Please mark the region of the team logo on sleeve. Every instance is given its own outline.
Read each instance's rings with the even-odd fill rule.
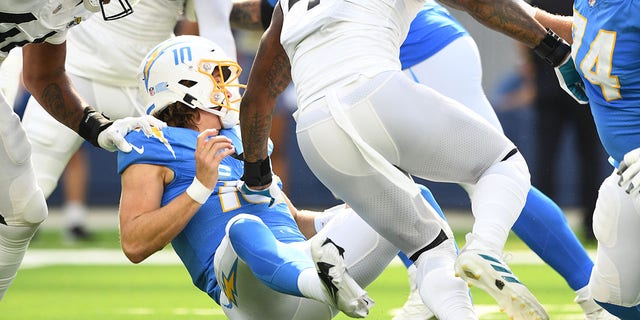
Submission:
[[[221,286],[223,291],[229,302],[228,304],[223,306],[229,309],[233,309],[233,305],[238,306],[237,301],[236,280],[238,259],[236,258],[227,275],[223,270],[222,273]]]
[[[152,127],[152,136],[156,138],[170,151],[174,158],[175,159],[176,157],[175,152],[172,147],[168,140],[165,138],[161,130],[156,127]]]

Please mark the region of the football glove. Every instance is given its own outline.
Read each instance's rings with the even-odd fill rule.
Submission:
[[[633,193],[638,194],[640,191],[640,148],[637,148],[631,151],[630,151],[624,155],[623,161],[619,164],[617,173],[620,177],[618,184],[620,187],[626,186],[625,192],[629,194]]]
[[[105,129],[98,134],[97,141],[98,146],[104,149],[112,152],[117,150],[128,153],[132,150],[132,146],[124,138],[127,133],[135,129],[141,129],[146,136],[150,136],[152,133],[152,127],[159,129],[166,127],[166,123],[163,122],[152,116],[147,115],[139,117],[128,117],[116,120]]]
[[[256,190],[248,187],[244,181],[239,181],[237,188],[245,197],[249,202],[255,203],[259,203],[268,202],[270,208],[278,204],[285,202],[282,192],[278,184],[279,179],[274,174],[274,178],[268,188],[260,190]]]
[[[584,83],[581,78],[576,69],[575,64],[571,56],[569,56],[566,61],[554,69],[560,85],[562,89],[570,95],[576,101],[581,104],[588,104],[588,97],[586,96]]]

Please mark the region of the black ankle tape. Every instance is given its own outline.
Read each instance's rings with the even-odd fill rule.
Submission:
[[[422,253],[426,251],[434,248],[442,243],[446,240],[448,239],[448,237],[442,229],[438,235],[431,243],[419,250],[410,257],[409,259],[415,263],[416,261]]]

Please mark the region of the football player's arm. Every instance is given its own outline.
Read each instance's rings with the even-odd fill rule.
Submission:
[[[441,0],[442,3],[467,12],[476,20],[488,27],[511,37],[521,42],[531,48],[551,65],[555,67],[565,62],[570,50],[569,46],[560,39],[552,32],[549,31],[534,18],[535,12],[532,7],[522,0]]]
[[[299,229],[304,236],[309,239],[317,233],[315,227],[315,216],[320,213],[314,211],[304,210],[299,210],[295,207],[287,196],[283,193],[284,202],[286,203]]]
[[[247,87],[242,100],[240,110],[240,122],[244,152],[244,174],[243,179],[248,187],[259,189],[266,189],[271,183],[272,175],[268,155],[267,143],[271,127],[272,115],[276,102],[277,97],[283,92],[291,81],[289,60],[279,40],[283,21],[283,15],[279,3],[274,10],[273,18],[269,27],[263,35],[249,77]]]
[[[23,52],[23,79],[25,87],[48,113],[52,115],[55,119],[76,132],[78,132],[80,123],[84,115],[83,111],[86,104],[74,89],[71,82],[65,70],[66,48],[66,42],[59,44],[52,44],[44,42],[25,45],[22,50]]]
[[[269,25],[273,9],[267,0],[233,0],[233,6],[230,17],[231,25],[234,28],[258,31],[264,31]]]
[[[545,11],[539,8],[533,8],[535,12],[534,18],[540,23],[544,26],[553,30],[562,38],[566,40],[570,45],[572,42],[572,28],[573,16],[566,16],[556,15]]]
[[[214,136],[213,131],[208,130],[203,132],[198,138],[195,155],[196,163],[196,178],[188,189],[164,206],[160,206],[164,191],[164,187],[174,179],[174,172],[163,166],[148,164],[134,164],[126,168],[121,176],[122,189],[120,202],[119,215],[121,246],[124,253],[131,262],[138,263],[165,247],[170,241],[178,235],[203,204],[210,196],[218,178],[218,167],[223,158],[235,151],[229,139],[223,136]]]
[[[163,128],[166,124],[150,116],[122,118],[114,122],[110,120],[84,102],[75,89],[65,70],[66,48],[66,42],[55,44],[43,42],[25,45],[22,50],[23,56],[23,79],[25,87],[46,111],[57,120],[77,133],[95,146],[110,151],[120,150],[124,152],[131,152],[131,145],[124,139],[124,135],[135,128],[140,128],[147,134],[151,134],[151,127]]]

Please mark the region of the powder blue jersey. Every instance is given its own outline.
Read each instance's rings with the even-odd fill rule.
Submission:
[[[407,36],[400,49],[400,58],[403,69],[411,67],[427,59],[436,53],[456,39],[468,33],[450,14],[445,8],[433,0],[427,0],[412,22]]]
[[[593,5],[587,0],[575,0],[574,7],[573,45],[572,49],[577,68],[586,86],[586,91],[600,138],[608,154],[618,163],[623,159],[624,154],[640,146],[640,19],[636,18],[640,15],[640,2],[635,0],[592,0]]]
[[[304,237],[300,232],[286,204],[280,204],[269,209],[267,199],[247,199],[237,191],[236,186],[243,173],[243,162],[228,155],[219,166],[219,178],[213,193],[182,231],[172,241],[172,245],[188,271],[194,284],[213,298],[217,283],[213,268],[213,260],[214,254],[224,235],[227,222],[237,214],[246,213],[258,216],[274,233],[277,239],[283,242],[304,241]],[[151,164],[167,167],[174,172],[175,179],[165,187],[162,199],[162,207],[184,192],[191,183],[195,175],[195,160],[194,155],[198,132],[191,129],[168,127],[160,131],[156,131],[151,137],[147,137],[140,131],[131,131],[125,138],[134,146],[134,150],[129,153],[118,152],[118,172],[122,173],[131,164]],[[237,126],[231,129],[223,129],[219,133],[230,138],[239,155],[242,151],[240,130]]]

